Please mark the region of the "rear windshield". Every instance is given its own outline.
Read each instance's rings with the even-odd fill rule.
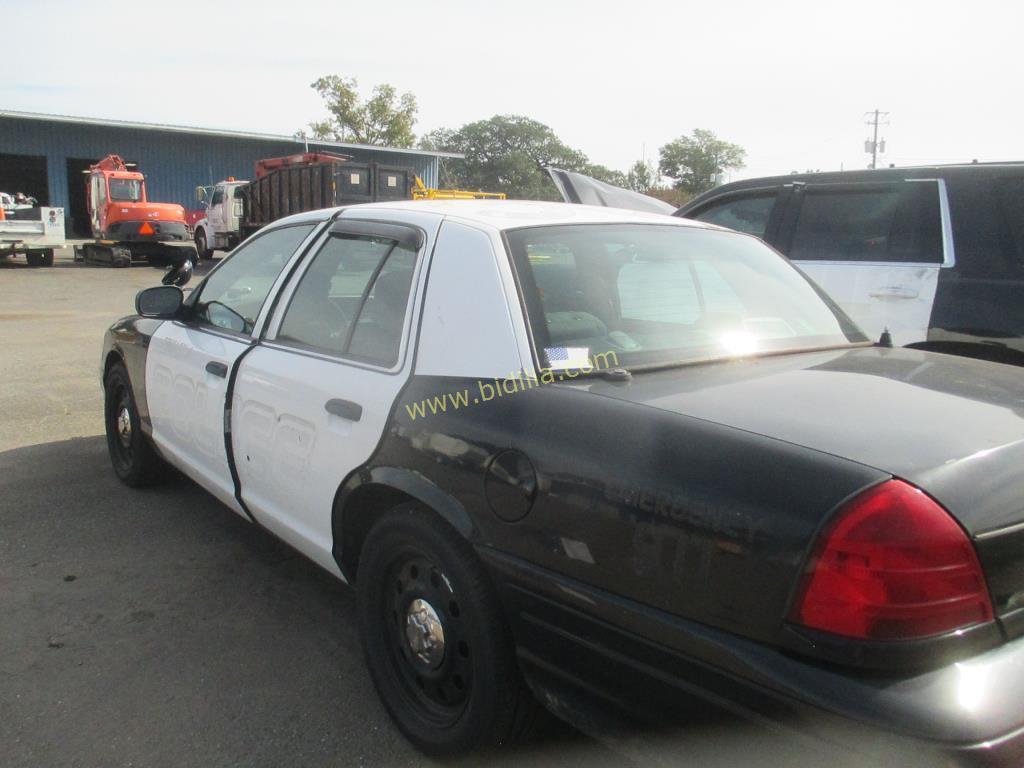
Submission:
[[[752,236],[683,226],[618,224],[614,225],[572,225],[519,229],[506,234],[520,279],[540,363],[547,368],[588,368],[611,360],[630,368],[707,360],[762,353],[827,347],[867,341],[862,332],[826,297],[782,257]]]

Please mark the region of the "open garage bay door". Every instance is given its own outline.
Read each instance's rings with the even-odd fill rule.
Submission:
[[[68,208],[65,212],[65,219],[70,235],[81,237],[91,237],[91,230],[86,195],[87,171],[100,159],[67,158],[66,162],[68,193]]]
[[[47,162],[44,156],[9,154],[0,153],[0,191],[7,192],[13,194],[22,192],[37,199],[40,205],[49,205],[50,199],[47,172]]]

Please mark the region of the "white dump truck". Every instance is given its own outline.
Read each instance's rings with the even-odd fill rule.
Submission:
[[[245,180],[240,181],[231,177],[210,187],[197,187],[196,191],[197,199],[205,210],[205,215],[193,222],[194,242],[200,258],[210,258],[214,250],[231,250],[241,241],[241,226],[244,209],[240,191],[249,186],[249,181]]]
[[[52,266],[54,259],[54,250],[66,246],[65,235],[64,212],[63,208],[43,207],[19,208],[13,209],[0,209],[0,258],[15,255],[24,255],[30,266]]]

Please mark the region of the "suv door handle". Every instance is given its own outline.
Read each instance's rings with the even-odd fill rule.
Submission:
[[[216,361],[210,361],[205,365],[205,370],[209,373],[222,378],[226,378],[228,371],[228,366],[224,363]]]
[[[362,406],[357,403],[347,400],[334,398],[329,400],[325,404],[325,409],[328,413],[350,421],[357,422],[361,419],[362,411]]]
[[[886,299],[916,299],[919,295],[918,291],[908,287],[899,285],[893,286],[883,286],[868,293],[871,298]]]

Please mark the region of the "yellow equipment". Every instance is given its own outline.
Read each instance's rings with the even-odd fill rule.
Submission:
[[[416,175],[412,192],[413,200],[459,200],[482,199],[497,199],[502,200],[507,199],[506,193],[499,193],[463,190],[451,189],[435,189],[426,187],[422,180]]]

